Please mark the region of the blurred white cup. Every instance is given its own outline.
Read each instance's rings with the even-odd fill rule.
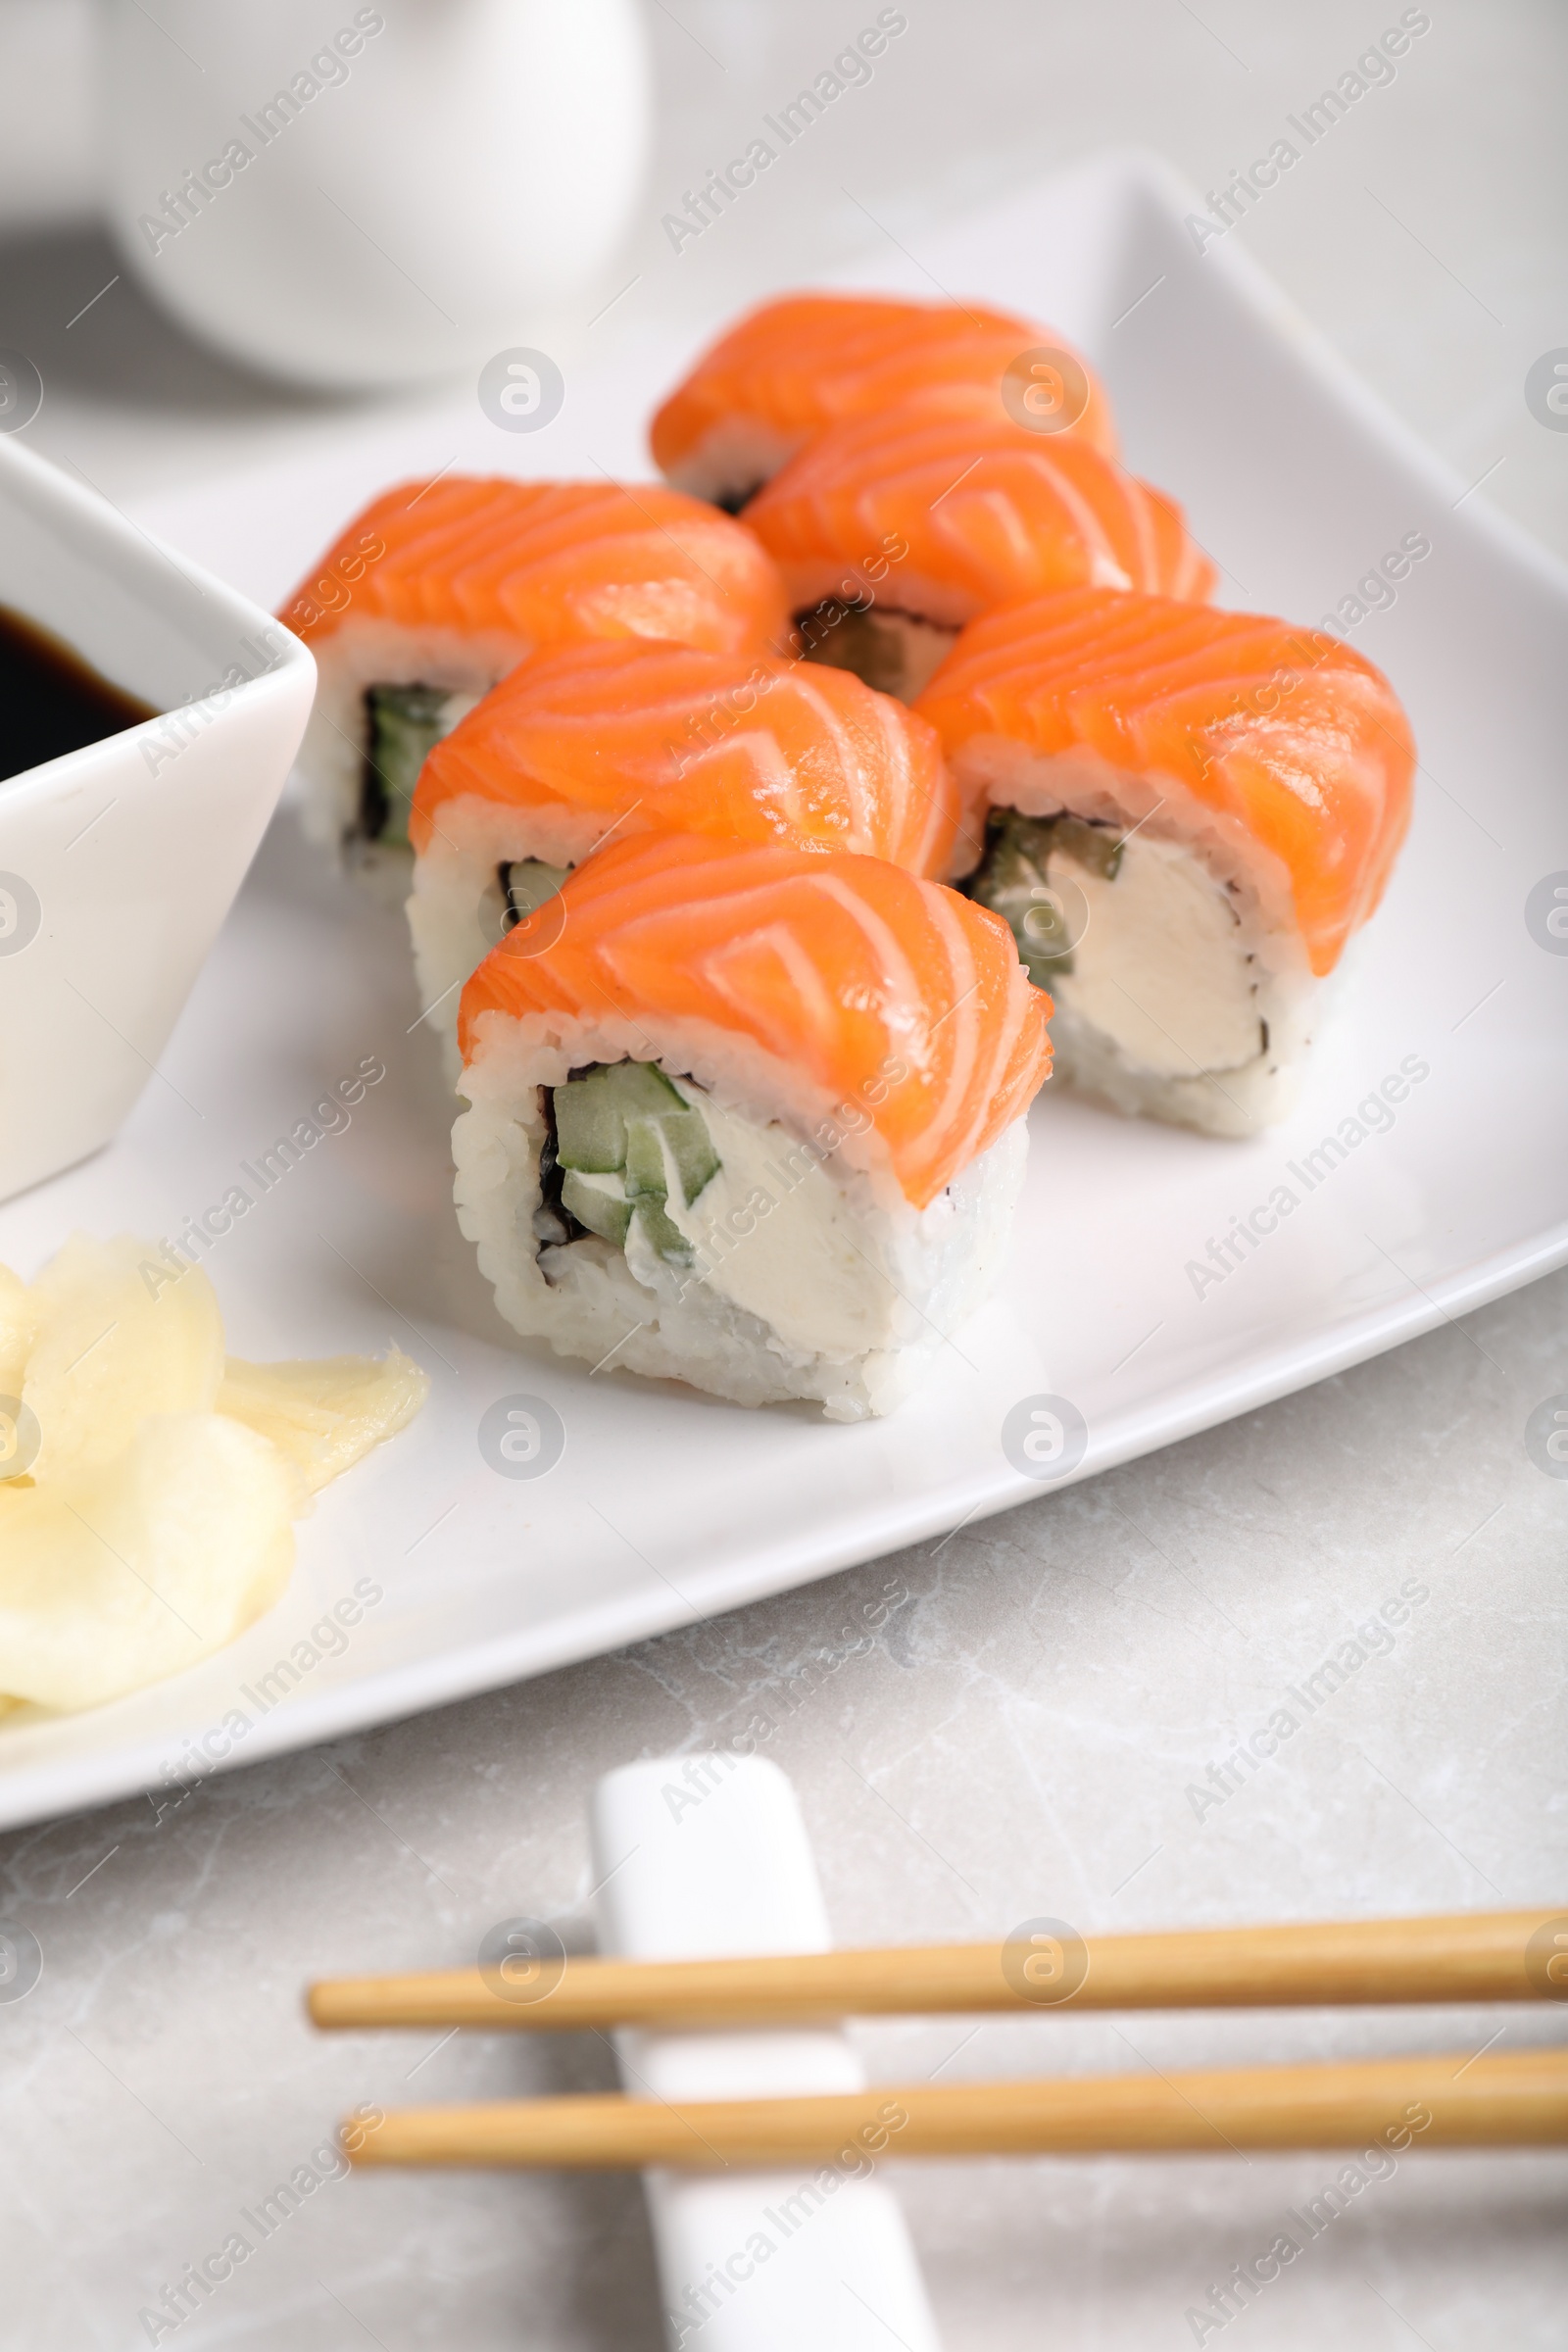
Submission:
[[[639,0],[159,0],[156,18],[133,0],[107,0],[102,101],[109,220],[130,270],[193,333],[251,367],[293,380],[339,388],[416,382],[461,371],[590,296],[627,227],[642,182],[651,115],[649,58]]]

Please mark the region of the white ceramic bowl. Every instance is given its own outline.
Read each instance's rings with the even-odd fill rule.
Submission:
[[[312,705],[316,667],[306,649],[262,611],[165,549],[93,493],[11,441],[0,439],[0,603],[54,633],[110,681],[167,713],[0,782],[0,1200],[80,1159],[109,1141],[148,1080],[278,799]]]
[[[318,0],[111,0],[103,19],[105,189],[109,218],[127,270],[191,331],[251,368],[327,387],[398,384],[463,373],[504,350],[552,340],[561,317],[585,318],[615,290],[603,276],[635,217],[654,114],[648,42],[638,0],[390,0],[324,10]]]

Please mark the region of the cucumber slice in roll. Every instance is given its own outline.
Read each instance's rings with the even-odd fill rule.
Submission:
[[[408,820],[414,794],[426,756],[451,728],[456,714],[466,708],[469,699],[416,682],[408,685],[373,685],[366,691],[368,741],[362,787],[360,829],[364,837],[390,846],[408,846]]]
[[[604,1176],[584,1175],[569,1168],[563,1174],[561,1194],[562,1204],[583,1228],[623,1249],[633,1210],[614,1175]]]
[[[623,1249],[634,1215],[644,1240],[661,1255],[673,1262],[691,1262],[692,1248],[666,1212],[672,1189],[679,1206],[687,1208],[721,1167],[702,1114],[654,1064],[628,1061],[584,1069],[551,1092],[555,1155],[543,1190],[549,1195],[559,1174],[559,1204],[579,1226]]]

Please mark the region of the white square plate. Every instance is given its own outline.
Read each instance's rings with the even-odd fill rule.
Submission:
[[[1315,1381],[1546,1271],[1568,1254],[1568,962],[1526,928],[1531,889],[1568,862],[1561,745],[1568,740],[1568,583],[1559,567],[1453,480],[1335,361],[1228,239],[1199,255],[1183,222],[1186,193],[1146,160],[1113,157],[954,227],[907,264],[890,250],[858,282],[929,293],[935,283],[1040,317],[1088,349],[1108,379],[1131,466],[1176,493],[1227,574],[1226,600],[1316,623],[1408,532],[1426,533],[1432,551],[1349,636],[1388,671],[1409,707],[1423,757],[1415,826],[1386,906],[1363,940],[1298,1116],[1247,1146],[1127,1123],[1065,1099],[1040,1102],[1011,1272],[916,1399],[889,1422],[844,1429],[793,1408],[754,1412],[523,1350],[496,1320],[450,1209],[449,1115],[413,992],[400,915],[318,870],[286,822],[274,828],[161,1066],[120,1141],[99,1158],[0,1211],[0,1257],[28,1270],[75,1225],[166,1235],[251,1177],[240,1173],[365,1059],[387,1070],[210,1253],[234,1350],[255,1357],[405,1345],[435,1376],[431,1401],[414,1429],[326,1494],[300,1532],[300,1567],[286,1599],[237,1644],[189,1674],[79,1718],[14,1717],[0,1729],[0,1824],[19,1821],[250,1759],[520,1678],[816,1577],[1040,1492],[1004,1455],[1001,1426],[1020,1399],[1065,1395],[1088,1423],[1082,1477]],[[645,417],[688,352],[652,341],[568,378],[567,407],[547,432],[503,443],[467,395],[449,409],[141,512],[184,549],[259,600],[274,605],[357,502],[394,476],[446,466],[646,474]],[[561,1462],[536,1480],[497,1476],[476,1444],[482,1414],[519,1393],[549,1399],[567,1431]],[[1281,1185],[1297,1205],[1221,1279],[1200,1285],[1190,1268]],[[1362,1141],[1345,1124],[1387,1077],[1417,1064],[1427,1072]],[[367,1578],[373,1597],[351,1634],[311,1635],[333,1601]],[[1345,1158],[1309,1183],[1307,1155],[1343,1134]]]

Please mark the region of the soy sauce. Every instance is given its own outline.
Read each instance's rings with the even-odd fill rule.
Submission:
[[[0,779],[5,779],[136,725],[155,714],[154,708],[102,676],[65,642],[14,611],[0,605]]]

